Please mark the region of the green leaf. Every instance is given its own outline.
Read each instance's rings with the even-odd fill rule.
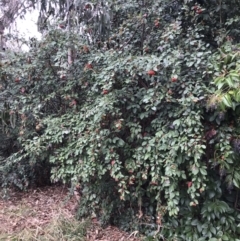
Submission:
[[[207,175],[207,171],[203,168],[201,168],[199,169],[202,175]]]
[[[230,239],[225,235],[223,235],[222,238],[222,240],[227,241]]]
[[[226,78],[226,83],[227,81],[228,85],[230,88],[235,86],[233,81],[231,77],[230,76]]]
[[[240,188],[239,182],[235,179],[233,179],[233,184],[238,188]]]
[[[177,121],[176,119],[173,123],[174,126],[178,127],[180,124],[181,123],[179,119]]]
[[[222,99],[223,103],[228,107],[232,107],[232,103],[231,98],[229,94],[224,94],[221,99]]]

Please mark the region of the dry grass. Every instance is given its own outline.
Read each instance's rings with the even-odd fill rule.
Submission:
[[[11,192],[10,200],[0,200],[0,241],[71,241],[140,241],[136,236],[135,238],[136,233],[129,234],[121,231],[115,227],[110,226],[105,229],[101,228],[96,219],[90,220],[79,221],[74,218],[74,215],[77,202],[74,198],[68,199],[68,193],[66,188],[62,187],[45,187],[45,188],[33,190],[25,193],[17,192]]]
[[[87,226],[91,223],[84,221],[86,222],[81,222],[61,216],[52,219],[48,225],[44,226],[39,226],[32,228],[27,227],[20,231],[12,234],[0,234],[0,240],[19,241],[17,240],[28,241],[57,241],[55,240],[62,241],[86,241]]]
[[[74,219],[74,209],[76,205],[76,201],[72,198],[66,202],[62,201],[67,199],[67,190],[62,187],[49,187],[41,189],[33,190],[27,193],[12,192],[9,200],[7,201],[2,200],[0,203],[0,240],[22,240],[26,241],[37,240],[48,240],[52,241],[59,240],[67,240],[71,241],[76,240],[82,241],[85,240],[88,221],[80,222]]]

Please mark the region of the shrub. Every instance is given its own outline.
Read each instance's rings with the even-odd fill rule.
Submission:
[[[230,1],[218,9],[212,1],[196,4],[192,1],[179,2],[149,1],[142,5],[136,0],[113,6],[113,18],[112,28],[108,30],[109,38],[89,40],[89,34],[78,35],[73,32],[66,33],[58,29],[50,29],[40,44],[23,57],[24,65],[20,65],[23,59],[18,56],[15,61],[16,71],[21,73],[21,93],[15,96],[17,101],[13,105],[23,117],[20,128],[23,133],[19,138],[21,149],[7,158],[7,163],[38,163],[46,160],[51,166],[52,181],[70,182],[73,186],[81,186],[82,198],[78,216],[96,215],[103,223],[114,222],[125,228],[140,229],[152,235],[153,230],[157,230],[158,239],[181,240],[236,240],[239,232],[238,196],[240,179],[238,172],[238,114],[233,110],[215,108],[218,97],[216,87],[211,83],[215,73],[214,62],[221,60],[216,53],[218,47],[233,37],[235,42],[239,41],[235,28],[239,18]],[[67,64],[69,49],[74,52],[75,59]],[[12,83],[13,73],[7,68],[7,81]],[[232,91],[232,84],[225,78],[230,87],[227,91]],[[222,31],[228,26],[229,35]],[[230,66],[236,71],[236,65]],[[30,58],[32,63],[25,63]],[[209,95],[214,97],[209,102]],[[93,27],[90,22],[89,30]]]

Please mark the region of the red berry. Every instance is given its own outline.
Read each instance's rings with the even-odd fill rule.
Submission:
[[[147,46],[144,50],[145,52],[149,52],[149,48]]]
[[[66,78],[66,75],[64,74],[63,74],[59,77],[63,80],[67,79]]]
[[[77,104],[76,100],[72,100],[70,104],[70,106],[73,106]]]
[[[157,20],[155,20],[154,23],[155,27],[159,27],[160,25],[159,21]]]
[[[171,80],[172,82],[176,82],[177,81],[177,77],[172,77]]]
[[[92,64],[88,63],[84,65],[86,66],[84,68],[85,72],[86,70],[90,70],[94,68],[93,67]]]
[[[85,65],[85,68],[88,69],[93,69],[93,68],[92,64],[89,64],[89,63]]]
[[[156,74],[157,73],[153,70],[150,70],[146,73],[151,76],[152,76]]]
[[[108,90],[104,89],[102,93],[105,95],[108,94]]]
[[[85,53],[89,53],[89,48],[87,46],[83,46],[83,50]]]
[[[85,9],[91,9],[92,8],[91,4],[86,4],[85,7]]]

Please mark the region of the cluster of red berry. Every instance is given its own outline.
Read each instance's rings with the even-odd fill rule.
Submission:
[[[203,11],[199,6],[195,5],[193,8],[194,10],[197,14],[201,14]]]

